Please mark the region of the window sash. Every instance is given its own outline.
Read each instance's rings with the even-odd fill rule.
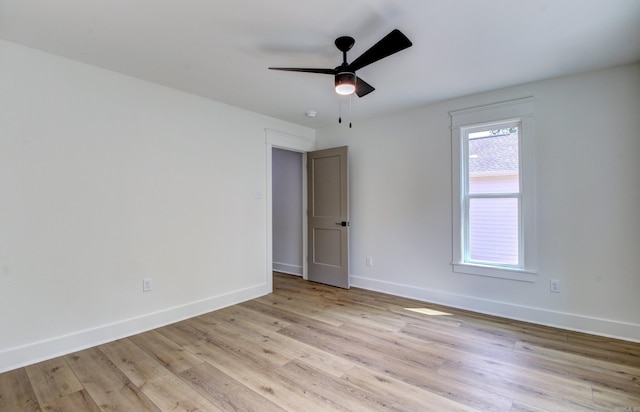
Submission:
[[[463,226],[464,230],[463,243],[463,261],[466,263],[508,268],[524,269],[523,243],[523,231],[521,207],[522,202],[520,193],[480,194],[470,194],[466,193],[463,200],[464,207]],[[471,240],[471,201],[474,199],[516,199],[516,207],[517,221],[516,225],[517,233],[517,264],[489,260],[474,259],[472,256]]]

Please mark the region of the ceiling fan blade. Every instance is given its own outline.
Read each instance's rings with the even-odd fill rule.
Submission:
[[[284,71],[303,72],[312,73],[329,74],[333,75],[337,74],[335,69],[312,68],[295,68],[275,67],[269,67],[269,69],[274,70]]]
[[[412,46],[412,42],[401,32],[396,28],[351,63],[347,66],[349,70],[354,72],[372,63],[389,56],[406,48]]]
[[[361,78],[357,77],[356,84],[356,88],[355,92],[360,98],[365,96],[375,90],[375,88],[363,80]]]

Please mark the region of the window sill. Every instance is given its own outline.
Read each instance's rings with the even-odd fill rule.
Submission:
[[[452,263],[453,268],[453,272],[475,275],[498,278],[528,282],[536,282],[537,279],[536,272],[528,270],[512,268],[504,268],[465,263]]]

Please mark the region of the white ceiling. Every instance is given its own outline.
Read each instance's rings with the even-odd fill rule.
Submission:
[[[357,71],[358,75],[375,87],[376,91],[361,99],[354,96],[352,102],[353,120],[473,93],[554,77],[633,62],[640,61],[640,0],[298,0],[0,0],[0,39],[6,40],[192,93],[313,128],[335,123],[338,115],[338,98],[333,89],[333,77],[328,75],[270,71],[268,66],[319,67],[333,68],[341,62],[342,55],[333,44],[336,37],[347,34],[357,41],[348,58],[350,62],[393,29],[398,28],[412,40],[414,46]],[[310,109],[319,112],[315,119],[305,118],[304,113]]]

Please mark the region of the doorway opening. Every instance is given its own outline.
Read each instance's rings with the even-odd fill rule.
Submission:
[[[307,203],[306,164],[307,158],[306,153],[316,149],[316,145],[315,138],[308,138],[289,134],[268,129],[266,129],[266,163],[267,209],[266,218],[267,222],[266,255],[266,269],[265,280],[269,289],[273,289],[274,252],[273,243],[273,201],[274,197],[273,192],[273,149],[282,149],[285,151],[296,152],[300,154],[301,158],[300,166],[302,185],[302,197],[301,212],[303,217],[301,223],[302,231],[301,235],[302,241],[301,245],[302,261],[302,276],[304,280],[308,279],[307,256],[307,222],[306,215]]]
[[[304,158],[303,153],[276,148],[272,148],[272,220],[273,270],[279,272],[303,277],[303,263],[304,259],[303,242],[303,178]]]

